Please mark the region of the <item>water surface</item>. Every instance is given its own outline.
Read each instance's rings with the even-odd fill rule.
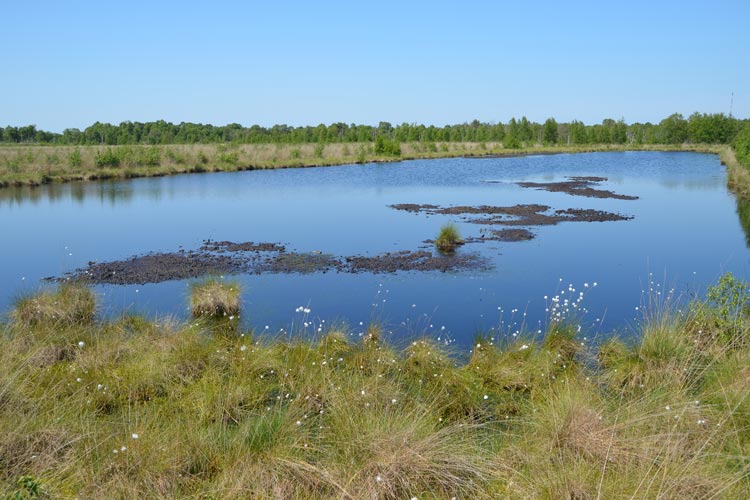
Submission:
[[[750,256],[734,196],[726,189],[726,172],[715,155],[689,153],[621,152],[506,158],[424,160],[385,164],[207,174],[0,190],[0,214],[4,236],[0,251],[0,310],[8,311],[17,295],[37,289],[45,276],[57,276],[95,261],[117,260],[148,252],[199,248],[203,240],[282,242],[297,252],[320,251],[340,256],[417,249],[446,222],[456,222],[463,236],[477,236],[482,226],[464,222],[458,217],[406,213],[389,208],[390,204],[481,205],[547,204],[554,209],[588,208],[632,215],[634,220],[618,222],[569,223],[532,228],[536,239],[524,242],[491,242],[467,245],[459,251],[477,251],[492,262],[493,270],[454,273],[340,274],[238,276],[243,285],[244,323],[259,330],[304,329],[304,323],[346,322],[358,333],[372,320],[379,320],[401,339],[427,332],[468,345],[475,333],[499,328],[513,333],[522,320],[533,330],[546,321],[545,304],[559,291],[584,290],[590,336],[628,329],[640,315],[639,308],[652,273],[657,293],[664,287],[684,296],[701,292],[727,270],[747,280]],[[151,315],[187,317],[187,282],[174,281],[140,286],[96,286],[104,314],[118,314],[124,310]],[[607,176],[600,188],[640,197],[633,201],[579,197],[518,187],[518,181],[562,181],[568,176]],[[301,305],[312,310],[305,318],[294,310]]]

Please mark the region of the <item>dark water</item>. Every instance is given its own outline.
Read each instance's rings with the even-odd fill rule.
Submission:
[[[468,345],[475,333],[492,329],[513,332],[522,321],[533,331],[546,322],[546,297],[565,291],[568,296],[584,291],[585,323],[591,336],[627,329],[639,318],[643,294],[653,278],[655,293],[672,289],[680,297],[700,293],[727,270],[747,280],[750,254],[742,224],[747,224],[749,211],[726,189],[726,171],[714,154],[629,152],[507,158],[433,160],[335,167],[195,175],[125,181],[59,185],[40,188],[0,190],[0,216],[3,237],[0,246],[0,310],[9,311],[16,296],[44,286],[39,279],[85,266],[90,261],[115,260],[146,252],[198,248],[204,239],[243,241],[282,242],[295,251],[322,251],[336,255],[373,254],[421,247],[424,239],[433,238],[445,222],[456,221],[463,236],[478,235],[481,227],[450,216],[428,216],[396,211],[387,206],[396,203],[426,203],[440,205],[507,205],[534,203],[550,205],[554,209],[589,208],[633,215],[634,220],[619,222],[578,222],[532,228],[537,238],[524,242],[490,242],[468,245],[460,251],[477,251],[493,261],[494,270],[453,273],[338,274],[239,276],[243,285],[244,323],[257,329],[273,331],[314,329],[322,322],[347,322],[357,333],[374,318],[403,338],[427,332]],[[125,310],[150,315],[187,317],[187,282],[173,281],[151,286],[96,286],[104,314],[118,314]],[[559,181],[568,176],[603,176],[610,179],[599,187],[641,198],[635,201],[587,198],[518,187],[515,181]],[[300,305],[310,309],[310,314],[294,312]]]

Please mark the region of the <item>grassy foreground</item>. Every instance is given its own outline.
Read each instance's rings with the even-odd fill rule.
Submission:
[[[106,321],[90,317],[91,294],[75,286],[21,300],[0,334],[0,498],[190,498],[339,499],[536,498],[560,499],[629,498],[743,498],[750,489],[750,330],[747,314],[750,293],[745,285],[726,275],[703,302],[675,311],[667,305],[655,311],[642,323],[639,340],[631,344],[614,340],[594,348],[577,336],[575,323],[551,323],[544,337],[536,341],[477,338],[469,361],[459,364],[447,349],[430,339],[417,340],[401,350],[387,344],[374,324],[361,339],[345,329],[332,329],[313,339],[270,340],[237,331],[236,323],[223,318],[182,324],[167,320],[152,322],[131,315]],[[59,303],[71,311],[63,315]]]
[[[145,146],[48,146],[34,145],[0,146],[0,187],[32,185],[79,180],[116,179],[172,175],[183,173],[234,171],[258,169],[320,166],[465,156],[534,154],[637,150],[720,152],[728,146],[702,145],[625,145],[545,146],[538,144],[531,147],[516,149],[506,149],[501,142],[472,143],[464,142],[426,143],[401,143],[399,156],[377,153],[375,143],[304,144],[298,145],[272,144],[257,144],[235,145],[230,144]]]

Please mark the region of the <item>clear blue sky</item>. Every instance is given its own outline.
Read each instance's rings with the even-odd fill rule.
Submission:
[[[374,124],[380,121],[443,124],[476,120],[497,122],[524,115],[538,122],[552,116],[561,121],[576,119],[595,124],[606,118],[656,122],[674,112],[729,112],[730,94],[734,92],[733,115],[750,118],[750,0],[587,2],[568,1],[396,2],[295,2],[39,1],[1,1],[0,20],[0,126],[33,124],[56,132],[68,127],[84,128],[97,120],[107,122],[165,120],[176,122],[312,125],[337,121]]]

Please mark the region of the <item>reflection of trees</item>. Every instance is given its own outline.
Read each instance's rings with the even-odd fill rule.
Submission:
[[[112,181],[105,181],[97,185],[99,198],[102,202],[107,201],[112,205],[114,205],[118,202],[127,201],[133,197],[134,193],[132,182]]]
[[[740,224],[745,236],[746,246],[750,247],[750,198],[737,196],[736,199],[736,210]]]
[[[79,204],[84,202],[86,193],[86,188],[85,183],[81,182],[75,182],[70,185],[70,190],[71,198],[79,203]]]
[[[0,203],[7,204],[11,206],[16,205],[22,205],[23,203],[30,202],[36,205],[47,193],[43,186],[41,187],[35,187],[23,186],[21,187],[12,187],[0,189]]]
[[[29,203],[35,205],[44,200],[52,204],[72,200],[80,204],[89,199],[96,199],[113,204],[130,201],[133,197],[135,192],[131,182],[125,181],[101,181],[99,182],[75,182],[62,184],[54,183],[37,186],[8,187],[0,189],[0,205],[20,206]],[[159,191],[155,193],[149,193],[151,197],[157,199],[162,195]]]

